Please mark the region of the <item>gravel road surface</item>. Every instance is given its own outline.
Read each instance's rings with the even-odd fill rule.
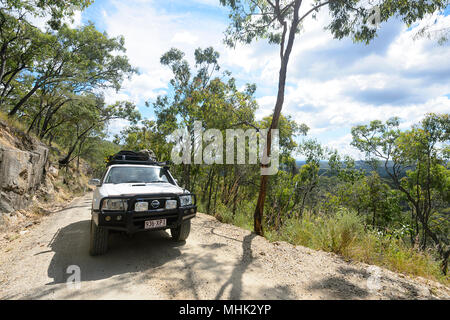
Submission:
[[[105,256],[93,257],[88,255],[91,193],[75,200],[66,208],[43,218],[40,223],[28,228],[15,240],[0,239],[0,299],[423,299],[450,298],[450,289],[440,284],[423,279],[414,279],[382,269],[364,264],[348,262],[335,255],[281,242],[271,243],[261,237],[234,226],[220,223],[213,217],[199,213],[193,221],[190,237],[183,243],[174,243],[167,232],[145,232],[130,237],[120,234],[111,234],[109,251]],[[81,281],[79,285],[67,284],[73,271],[78,268],[80,272]]]

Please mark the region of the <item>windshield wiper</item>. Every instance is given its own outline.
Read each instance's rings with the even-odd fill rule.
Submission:
[[[155,181],[147,182],[147,184],[152,183],[167,183],[167,181],[157,180],[159,181]]]

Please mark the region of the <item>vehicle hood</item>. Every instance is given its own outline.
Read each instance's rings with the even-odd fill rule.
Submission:
[[[122,184],[106,184],[102,185],[99,191],[102,197],[121,196],[132,196],[142,194],[165,194],[163,193],[172,194],[181,194],[185,192],[181,187],[176,186],[169,183],[159,183],[143,185],[138,184],[134,183],[126,183]]]

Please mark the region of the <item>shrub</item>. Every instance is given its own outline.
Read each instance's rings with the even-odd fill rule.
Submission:
[[[317,250],[336,253],[350,259],[365,263],[378,265],[402,273],[429,278],[449,284],[449,276],[443,276],[440,270],[439,262],[435,260],[430,252],[420,250],[411,247],[400,239],[396,239],[365,226],[362,218],[354,212],[341,208],[335,215],[321,215],[317,216],[305,215],[301,220],[289,219],[279,232],[270,232],[270,240],[283,240],[296,245],[302,245]]]
[[[270,241],[285,241],[295,245],[300,245],[314,249],[338,254],[348,259],[380,266],[394,271],[416,276],[420,276],[436,280],[448,285],[450,281],[449,276],[442,275],[439,262],[433,256],[431,252],[423,251],[411,247],[402,240],[382,233],[364,224],[364,218],[353,211],[340,207],[335,214],[326,214],[313,215],[306,212],[301,219],[293,218],[285,219],[281,228],[277,230],[266,227],[265,236]],[[222,204],[218,204],[216,216],[219,220],[225,223],[231,223],[248,230],[253,230],[253,218],[254,202],[244,202],[239,205],[234,218],[231,210]]]

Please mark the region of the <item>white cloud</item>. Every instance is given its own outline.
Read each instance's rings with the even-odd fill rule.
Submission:
[[[257,99],[257,100],[259,107],[259,108],[256,113],[256,116],[257,120],[261,120],[263,118],[267,116],[270,116],[273,112],[274,107],[276,100],[276,96],[265,96],[263,97]]]
[[[126,2],[118,1],[112,1],[112,7],[104,8],[103,23],[107,32],[111,36],[123,35],[125,39],[126,53],[132,65],[138,67],[140,74],[124,82],[122,92],[116,97],[121,97],[124,92],[133,102],[144,101],[151,99],[155,99],[158,94],[167,89],[169,81],[172,75],[169,68],[160,64],[160,57],[172,47],[178,48],[186,53],[186,57],[192,64],[194,60],[194,50],[199,47],[213,46],[216,48],[222,46],[220,37],[218,37],[224,26],[207,18],[200,20],[189,12],[183,13],[168,13],[161,9],[155,9],[152,1],[135,0]],[[115,96],[110,91],[109,95]]]
[[[349,134],[351,126],[376,119],[385,120],[393,115],[403,118],[402,128],[419,121],[426,112],[450,112],[449,92],[450,68],[450,46],[438,46],[435,39],[413,39],[415,33],[425,22],[410,30],[397,21],[382,24],[379,37],[369,46],[354,44],[349,40],[335,40],[323,27],[329,19],[327,11],[323,9],[316,20],[309,19],[305,23],[303,32],[297,37],[290,60],[283,113],[292,115],[299,123],[305,123],[311,128],[310,135],[319,137],[325,144],[338,146],[347,152],[354,154],[343,146],[349,142]],[[137,103],[156,98],[159,93],[167,92],[167,85],[171,75],[170,70],[159,63],[160,56],[172,47],[176,47],[184,51],[192,64],[194,50],[199,47],[212,46],[221,53],[222,69],[230,69],[238,81],[257,83],[257,95],[260,108],[257,112],[258,119],[271,114],[275,103],[280,61],[278,47],[261,41],[248,45],[238,45],[235,50],[227,48],[222,43],[226,23],[205,11],[204,15],[196,11],[176,12],[153,1],[134,0],[130,1],[113,1],[112,6],[104,8],[103,21],[107,32],[112,36],[125,35],[127,52],[132,64],[138,67],[141,73],[124,82],[124,89],[120,93],[107,92],[108,100],[129,99]],[[434,16],[437,22],[432,28],[450,27],[450,16]],[[218,0],[195,0],[196,4],[218,6]],[[309,8],[308,3],[303,3],[303,11]],[[338,136],[330,137],[331,133],[338,132]]]
[[[108,132],[110,140],[112,140],[115,134],[120,134],[121,131],[130,125],[130,122],[124,119],[113,119],[115,120],[111,120],[108,125]]]
[[[49,21],[51,17],[49,13],[44,16],[39,16],[29,15],[27,16],[27,20],[33,25],[43,31],[46,31],[48,28],[47,22]],[[82,26],[82,12],[80,11],[75,11],[72,17],[65,17],[61,22],[65,23],[72,28],[77,28],[81,26]]]
[[[185,31],[181,31],[183,32],[178,32],[173,36],[172,41],[174,43],[183,43],[191,45],[195,45],[198,40],[198,37],[189,32]]]
[[[352,135],[350,134],[346,134],[346,135],[339,137],[335,139],[332,139],[326,143],[325,142],[325,146],[331,150],[336,150],[342,155],[348,155],[352,157],[353,159],[358,160],[364,160],[364,154],[360,152],[355,148],[350,145],[350,144],[352,140]]]
[[[195,2],[206,5],[213,6],[220,6],[220,4],[219,0],[194,0],[194,2]]]

